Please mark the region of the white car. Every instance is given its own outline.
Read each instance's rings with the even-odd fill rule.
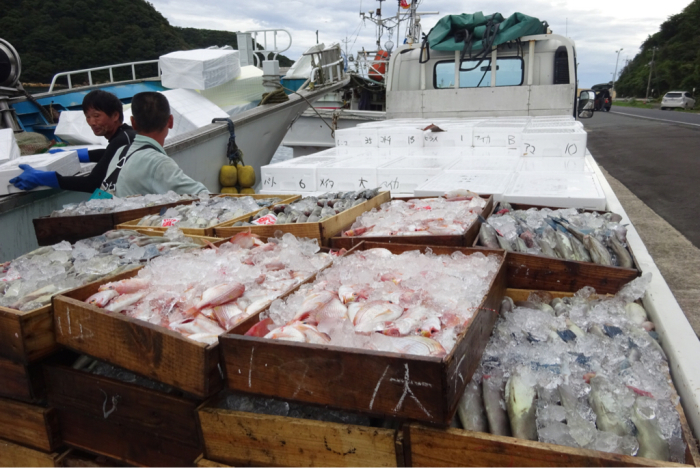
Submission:
[[[689,109],[695,107],[695,99],[692,98],[690,93],[685,91],[672,91],[665,94],[662,100],[661,105],[661,110],[673,108],[678,108]]]

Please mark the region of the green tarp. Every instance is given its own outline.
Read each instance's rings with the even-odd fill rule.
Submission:
[[[500,23],[493,45],[494,46],[525,36],[546,33],[547,25],[536,18],[519,13],[515,13],[506,19],[499,13],[484,15],[481,11],[473,14],[450,15],[441,18],[433,29],[428,33],[428,41],[430,49],[440,51],[462,51],[465,47],[463,30],[467,30],[472,38],[471,51],[477,52],[483,49],[483,38],[487,31],[487,25]],[[454,39],[457,32],[459,43]]]

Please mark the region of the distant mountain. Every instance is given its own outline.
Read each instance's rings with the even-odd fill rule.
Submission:
[[[226,45],[237,46],[236,35],[232,32],[174,27],[148,2],[143,0],[0,0],[0,37],[10,42],[20,54],[22,65],[21,81],[49,83],[55,73],[121,63],[156,59],[161,55],[174,51]],[[278,56],[281,66],[290,66],[293,62],[286,57]],[[107,72],[93,74],[95,80],[107,79]],[[127,79],[128,70],[116,74],[115,79]]]
[[[660,26],[660,31],[651,36],[642,44],[640,53],[623,69],[615,86],[618,95],[638,97],[645,97],[649,75],[649,65],[652,60],[653,47],[656,49],[650,87],[654,89],[653,95],[657,97],[670,90],[683,90],[692,92],[693,88],[697,88],[696,94],[700,92],[700,22],[700,0],[694,0],[680,13],[672,16]]]

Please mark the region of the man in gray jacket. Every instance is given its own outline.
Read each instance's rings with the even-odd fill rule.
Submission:
[[[118,149],[109,166],[106,177],[102,184],[102,189],[118,197],[124,197],[133,195],[162,194],[171,191],[181,194],[197,194],[208,191],[205,186],[186,175],[172,159],[168,157],[163,147],[165,139],[173,125],[173,119],[167,99],[163,94],[156,92],[142,92],[133,96],[131,107],[132,114],[131,123],[137,134],[132,144]]]

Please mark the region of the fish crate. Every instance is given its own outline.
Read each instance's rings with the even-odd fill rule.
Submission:
[[[39,402],[43,398],[45,390],[40,362],[28,365],[4,358],[0,358],[0,398],[4,397],[31,403]]]
[[[682,407],[679,402],[676,406],[680,419],[683,439],[686,444],[685,463],[681,464],[644,458],[552,444],[454,428],[441,429],[416,423],[403,425],[406,466],[529,466],[533,467],[548,466],[633,466],[700,466],[700,455],[698,451],[698,444],[687,421]],[[515,301],[526,301],[533,289],[509,289],[505,293]],[[574,292],[549,291],[552,297],[572,297]]]
[[[194,465],[194,466],[199,467],[226,467],[231,466],[225,464],[213,461],[207,459],[202,455],[196,459]]]
[[[264,239],[275,236],[275,232],[291,233],[298,237],[313,238],[317,239],[322,246],[329,246],[331,239],[339,234],[345,226],[350,224],[363,213],[378,207],[391,200],[390,191],[381,192],[375,197],[321,222],[272,225],[229,227],[216,227],[215,232],[216,237],[229,238],[241,232],[246,232],[250,231]]]
[[[60,452],[44,452],[26,447],[0,438],[0,466],[37,467],[59,467],[66,466],[64,463],[65,458],[68,454],[68,451]]]
[[[627,249],[631,256],[634,264],[634,268],[626,268],[615,266],[609,266],[601,265],[590,262],[583,262],[550,257],[543,255],[511,252],[514,263],[516,258],[522,258],[527,256],[550,260],[554,260],[568,264],[566,268],[568,272],[574,273],[580,269],[588,269],[593,268],[601,272],[595,275],[602,278],[608,277],[612,279],[617,278],[625,279],[628,278],[627,282],[632,280],[641,273],[641,268],[631,247],[628,244]],[[527,210],[533,208],[539,209],[548,208],[554,210],[562,208],[548,206],[514,203],[510,203],[514,210]],[[486,248],[481,243],[478,234],[471,245],[476,248]],[[500,205],[496,204],[485,218],[487,219],[498,211]],[[592,213],[597,212],[594,210],[582,210],[585,212]]]
[[[206,228],[180,228],[183,233],[188,236],[217,237],[227,237],[225,236],[215,236],[215,230],[222,227],[229,226],[239,221],[247,220],[263,209],[260,209],[232,219],[215,226]],[[284,204],[291,203],[301,198],[301,195],[277,194],[221,194],[216,197],[226,197],[237,198],[249,196],[255,199],[281,198],[280,204]],[[145,215],[139,218],[131,220],[127,222],[116,225],[116,229],[127,229],[131,230],[138,229],[148,229],[149,232],[156,231],[165,232],[169,227],[148,226],[150,227],[137,226],[138,224]],[[161,213],[159,211],[151,214]]]
[[[158,205],[113,213],[95,214],[80,216],[52,217],[47,216],[33,219],[34,229],[39,246],[46,246],[55,244],[65,240],[71,243],[84,239],[100,235],[112,229],[121,224],[150,215],[159,213],[163,210],[176,206],[190,204],[195,200],[184,200],[184,201]]]
[[[102,284],[136,276],[140,268],[123,273],[117,277],[104,279],[62,294],[54,298],[55,332],[57,341],[60,345],[165,384],[170,385],[197,398],[205,399],[223,389],[223,375],[219,361],[219,343],[208,345],[188,339],[180,333],[130,317],[109,312],[84,302],[87,298],[96,293]],[[255,313],[229,331],[242,334],[258,321]],[[283,298],[294,292],[302,285],[315,279],[317,272],[279,296]]]
[[[456,410],[459,398],[477,366],[491,333],[505,291],[506,269],[503,261],[478,309],[467,328],[460,336],[451,352],[444,358],[412,355],[272,340],[248,336],[234,332],[219,337],[227,387],[233,390],[290,401],[309,403],[385,418],[410,419],[448,426]],[[354,252],[374,248],[385,248],[395,253],[427,248],[413,245],[364,242],[354,247]],[[469,256],[478,250],[450,247],[433,247],[435,254],[450,254],[459,250]]]
[[[57,413],[64,444],[71,447],[102,455],[126,464],[142,466],[192,466],[194,461],[202,452],[195,411],[202,401],[187,396],[178,391],[163,391],[165,386],[156,389],[111,377],[94,374],[86,370],[70,367],[71,360],[53,362],[44,366],[48,401]]]
[[[204,446],[204,455],[206,459],[238,466],[381,466],[385,467],[402,466],[403,455],[402,434],[395,429],[315,420],[230,410],[218,407],[218,403],[226,394],[222,393],[208,401],[198,409],[198,415]]]
[[[393,243],[421,245],[431,245],[465,247],[471,246],[478,237],[481,221],[477,218],[467,230],[461,235],[437,235],[415,236],[406,235],[388,236],[367,236],[333,237],[330,241],[331,247],[336,248],[344,248],[349,249],[364,241],[372,242]],[[487,200],[482,212],[482,216],[492,212],[494,203],[492,195],[480,195]],[[406,201],[418,199],[427,199],[436,197],[397,197],[393,200],[399,200]],[[354,221],[342,227],[341,233],[349,230],[354,222]]]
[[[97,455],[89,453],[70,447],[62,458],[62,466],[65,467],[79,468],[102,467],[115,467],[130,466],[121,461],[115,460],[102,455]]]
[[[52,452],[61,446],[61,434],[59,428],[58,414],[54,408],[39,406],[0,397],[0,439],[23,445],[27,447],[45,452]]]

